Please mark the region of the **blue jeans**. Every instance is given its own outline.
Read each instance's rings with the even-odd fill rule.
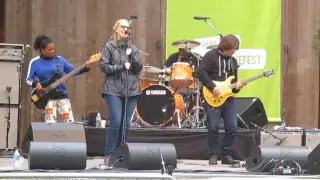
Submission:
[[[227,156],[232,155],[232,146],[235,138],[237,127],[237,115],[235,102],[234,98],[230,97],[232,98],[228,98],[224,104],[220,106],[213,109],[212,108],[207,102],[204,103],[204,107],[207,115],[208,137],[209,152],[209,156],[216,155],[217,155],[217,147],[219,140],[219,135],[220,119],[222,118],[224,122],[225,130],[223,141],[221,145],[222,154],[223,156]]]
[[[126,98],[117,96],[109,95],[104,95],[104,97],[107,103],[110,120],[110,124],[108,130],[106,141],[105,155],[110,156],[114,151],[114,150],[127,140],[128,135],[130,127],[130,121],[134,111],[137,100],[137,96],[130,97],[128,98],[126,116],[126,123],[123,123],[124,112],[125,106],[125,99]],[[122,137],[123,127],[125,130],[124,140]],[[122,126],[125,124],[125,127]]]

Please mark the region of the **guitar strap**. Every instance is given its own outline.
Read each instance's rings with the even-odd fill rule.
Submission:
[[[57,72],[59,73],[63,72],[61,70],[61,66],[58,56],[56,56],[55,59],[56,64],[57,68]]]

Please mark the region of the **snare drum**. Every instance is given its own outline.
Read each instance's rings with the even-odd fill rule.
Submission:
[[[142,90],[147,87],[151,85],[159,84],[158,80],[154,79],[140,79],[140,89],[142,89]]]
[[[183,62],[177,62],[172,65],[171,71],[171,75],[170,84],[174,87],[186,87],[190,86],[193,82],[192,72],[192,68],[189,63]]]
[[[183,98],[177,91],[173,96],[174,91],[173,89],[160,85],[151,85],[142,90],[142,94],[138,97],[136,108],[137,116],[144,125],[159,125],[163,126],[168,124],[171,120],[176,121],[178,117],[178,112],[181,120],[184,113],[183,110],[185,105]]]

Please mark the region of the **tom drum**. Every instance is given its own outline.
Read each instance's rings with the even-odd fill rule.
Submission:
[[[189,63],[183,62],[177,62],[172,65],[171,71],[171,75],[170,84],[175,88],[179,86],[180,87],[187,87],[191,85],[193,83],[192,68]]]

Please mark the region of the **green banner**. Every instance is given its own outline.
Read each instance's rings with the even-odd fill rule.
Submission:
[[[281,100],[280,96],[281,78],[281,57],[280,53],[281,47],[281,1],[276,0],[227,0],[223,1],[219,0],[167,0],[167,17],[166,42],[167,46],[166,53],[167,58],[172,53],[177,52],[177,48],[171,46],[172,42],[183,39],[200,41],[201,45],[191,51],[203,55],[209,50],[205,48],[211,45],[217,45],[220,40],[216,31],[203,20],[195,20],[193,16],[201,16],[210,17],[215,28],[223,35],[234,34],[240,39],[240,48],[234,55],[240,65],[239,78],[241,80],[260,74],[266,69],[273,69],[275,73],[273,77],[259,79],[248,84],[237,96],[240,97],[259,97],[263,103],[268,117],[269,122],[280,122]]]

